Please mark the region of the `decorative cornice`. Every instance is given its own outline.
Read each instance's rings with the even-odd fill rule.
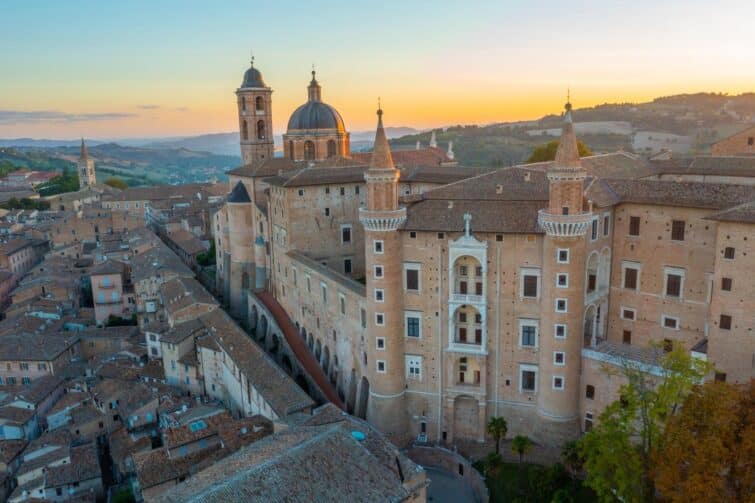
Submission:
[[[565,215],[551,214],[545,209],[538,211],[538,223],[544,230],[548,236],[561,237],[577,237],[585,235],[589,224],[592,218],[592,213],[586,213],[571,215]]]
[[[394,231],[400,228],[406,220],[406,208],[399,208],[398,210],[382,211],[376,211],[368,210],[364,208],[360,208],[359,213],[359,218],[366,231],[383,232]]]

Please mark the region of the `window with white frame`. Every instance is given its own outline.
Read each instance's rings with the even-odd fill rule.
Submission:
[[[662,315],[661,323],[663,328],[666,328],[674,330],[679,330],[679,318],[665,315]]]
[[[557,262],[561,264],[568,264],[569,262],[570,255],[569,253],[569,249],[562,248],[558,248],[560,249],[557,249]]]
[[[520,344],[521,347],[531,347],[533,348],[538,346],[538,321],[533,319],[519,319],[518,324],[519,324]]]
[[[382,265],[374,265],[373,268],[374,276],[377,280],[384,277],[384,269]]]
[[[409,379],[421,380],[422,357],[414,355],[405,355],[406,371],[406,377]]]
[[[327,292],[327,287],[325,283],[321,283],[321,287],[322,299],[323,303],[327,303],[328,299]]]
[[[404,316],[405,322],[405,333],[406,337],[417,338],[421,338],[421,313],[414,311],[406,311]]]
[[[554,324],[554,337],[558,339],[565,339],[567,335],[567,325],[565,324]]]
[[[664,285],[664,295],[667,297],[679,298],[680,300],[683,296],[683,292],[685,273],[684,269],[673,267],[664,267],[664,274],[665,278]]]
[[[555,351],[553,354],[553,364],[557,366],[565,366],[566,362],[565,357],[565,352],[559,351]]]
[[[565,298],[557,298],[555,302],[555,311],[558,313],[567,313],[568,311],[568,300]]]
[[[540,269],[523,268],[520,272],[520,296],[524,298],[538,298],[540,291]]]
[[[559,288],[568,288],[569,283],[568,280],[568,273],[558,273],[556,279],[556,286]]]
[[[377,366],[377,372],[380,373],[386,373],[387,369],[386,361],[382,360],[377,360],[376,364]]]
[[[384,289],[375,288],[374,293],[374,298],[376,302],[384,302]]]
[[[352,237],[352,224],[343,224],[340,226],[341,230],[341,240],[342,244],[351,243]]]
[[[417,263],[403,263],[404,271],[404,289],[409,292],[419,293],[421,289],[421,280],[420,276],[421,264]]]
[[[611,217],[610,213],[604,213],[603,218],[603,236],[608,236],[610,232],[610,221]]]
[[[383,254],[384,252],[384,241],[382,240],[374,240],[373,243],[373,252],[376,254]]]
[[[538,367],[534,365],[519,364],[519,391],[527,393],[537,393]]]
[[[376,337],[376,349],[379,350],[385,350],[385,338],[383,337]]]
[[[563,390],[565,387],[565,380],[563,376],[553,376],[552,383],[552,388],[555,390]]]
[[[598,236],[599,218],[598,216],[594,216],[592,219],[591,224],[591,241],[593,241],[597,240]]]
[[[641,265],[639,263],[630,261],[622,261],[622,287],[625,289],[637,291],[639,289]]]
[[[375,313],[375,325],[378,326],[384,326],[385,322],[385,317],[384,313],[377,312],[379,313]]]
[[[636,309],[622,306],[620,309],[621,309],[621,319],[634,321],[636,318]]]

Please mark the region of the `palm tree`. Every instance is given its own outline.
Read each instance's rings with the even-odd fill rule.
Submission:
[[[519,454],[519,461],[521,466],[523,461],[524,455],[532,449],[533,443],[527,436],[522,435],[518,435],[513,438],[512,444],[512,451]]]
[[[495,450],[496,454],[499,454],[500,448],[500,440],[506,436],[507,432],[507,423],[504,417],[490,417],[487,427],[487,431],[494,439],[496,443],[495,446]]]

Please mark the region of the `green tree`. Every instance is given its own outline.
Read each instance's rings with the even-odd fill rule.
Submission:
[[[213,239],[210,244],[210,247],[207,251],[197,254],[196,260],[198,265],[202,266],[206,266],[215,265],[216,261],[216,252],[215,243]]]
[[[527,160],[526,163],[533,163],[538,162],[551,161],[555,159],[557,148],[558,150],[559,140],[554,140],[544,144],[540,145],[534,148],[533,152]],[[580,157],[584,157],[593,155],[591,149],[581,141],[578,139],[577,144],[578,150]]]
[[[676,347],[666,354],[658,348],[652,349],[660,355],[654,369],[638,361],[624,361],[619,372],[627,382],[620,390],[620,399],[610,404],[600,416],[599,424],[580,440],[579,449],[584,458],[587,472],[586,484],[594,490],[601,501],[613,501],[618,499],[629,502],[651,502],[655,494],[653,452],[661,446],[664,425],[668,418],[676,414],[680,406],[692,389],[710,371],[710,365],[703,361],[692,357],[680,347]]]
[[[500,443],[501,439],[505,437],[507,433],[507,423],[504,417],[491,417],[487,425],[487,430],[490,435],[494,438],[495,442],[495,453],[498,454],[500,453]]]
[[[530,451],[533,446],[533,443],[529,437],[522,435],[516,435],[512,441],[511,449],[514,453],[518,453],[519,457],[519,462],[521,466],[525,455]]]
[[[108,177],[103,183],[111,187],[122,190],[128,188],[128,184],[122,179],[117,177]]]
[[[577,475],[582,469],[584,462],[584,460],[579,448],[579,445],[577,441],[570,441],[563,445],[561,456],[562,462],[569,473],[572,479],[575,479]]]

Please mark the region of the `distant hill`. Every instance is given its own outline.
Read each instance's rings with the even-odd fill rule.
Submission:
[[[159,140],[143,145],[146,147],[164,149],[184,149],[207,152],[223,155],[239,156],[239,132],[232,132],[230,133],[218,133],[164,140]]]

